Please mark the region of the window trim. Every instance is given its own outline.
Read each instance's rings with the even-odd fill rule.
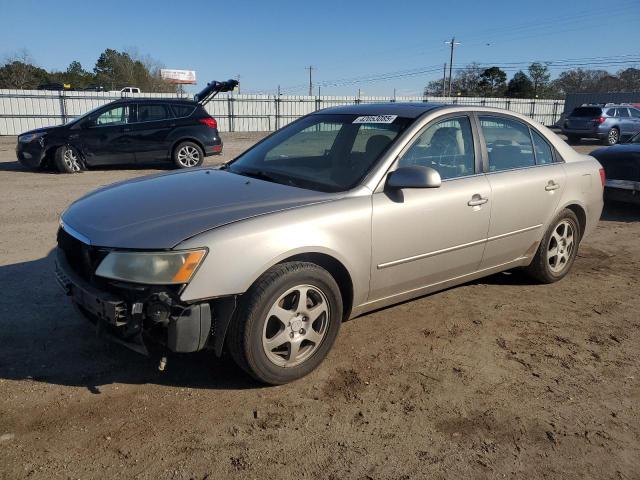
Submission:
[[[442,183],[480,176],[484,174],[481,158],[481,151],[478,139],[478,131],[473,116],[473,112],[453,112],[438,117],[429,122],[417,131],[406,143],[400,152],[382,177],[375,191],[376,192],[381,191],[386,183],[386,179],[388,175],[397,169],[400,161],[408,151],[425,131],[431,127],[445,121],[463,117],[468,119],[470,125],[473,145],[474,161],[474,174],[450,178],[442,179]]]

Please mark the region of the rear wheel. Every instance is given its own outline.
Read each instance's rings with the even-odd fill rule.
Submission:
[[[173,161],[178,168],[192,168],[202,165],[204,158],[204,153],[200,146],[193,142],[189,141],[185,141],[177,145],[174,150],[173,157]]]
[[[614,127],[610,129],[606,136],[604,140],[604,144],[607,145],[611,146],[617,144],[620,140],[620,133],[618,129]]]
[[[83,168],[82,159],[78,150],[74,147],[70,145],[65,145],[58,148],[55,153],[54,160],[56,167],[60,173],[75,173],[80,172]]]
[[[563,278],[570,270],[577,254],[580,240],[580,230],[578,220],[574,212],[566,208],[554,219],[542,240],[533,261],[526,269],[527,273],[542,283],[553,283]]]
[[[293,262],[276,265],[262,275],[243,297],[237,314],[230,328],[228,340],[228,348],[236,363],[254,378],[268,384],[283,384],[305,376],[317,367],[329,352],[339,331],[342,315],[342,301],[339,288],[331,275],[325,270],[315,264],[303,262]]]

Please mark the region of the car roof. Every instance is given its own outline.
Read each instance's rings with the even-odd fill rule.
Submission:
[[[116,100],[111,103],[148,103],[180,103],[192,105],[196,105],[196,102],[190,99],[178,98],[122,98]]]
[[[424,102],[426,103],[401,103],[390,102],[386,103],[355,104],[331,107],[314,112],[314,114],[344,114],[367,115],[396,115],[400,117],[411,118],[416,118],[427,112],[450,105],[438,103]]]

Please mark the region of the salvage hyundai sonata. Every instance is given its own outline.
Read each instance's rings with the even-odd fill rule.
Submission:
[[[72,204],[62,215],[58,238],[56,273],[60,284],[82,313],[110,337],[144,353],[150,343],[177,353],[211,349],[219,356],[225,349],[244,370],[263,383],[280,384],[305,376],[320,364],[332,347],[342,321],[367,312],[511,268],[522,267],[536,280],[546,283],[558,281],[571,270],[581,239],[594,228],[601,214],[604,174],[597,160],[575,152],[547,128],[521,115],[496,109],[423,103],[342,106],[313,113],[283,127],[225,165],[131,180],[97,190]]]

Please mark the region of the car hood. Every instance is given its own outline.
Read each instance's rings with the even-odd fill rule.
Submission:
[[[51,126],[43,127],[26,131],[20,134],[20,136],[27,134],[31,134],[44,132],[47,133],[55,130],[59,130],[61,128],[65,126],[66,125],[58,125],[56,126]]]
[[[139,249],[169,249],[186,239],[203,232],[223,225],[256,216],[310,204],[336,199],[339,195],[317,192],[251,178],[216,169],[199,169],[191,171],[172,173],[121,182],[95,191],[74,202],[64,213],[61,220],[67,231],[72,230],[89,240],[92,245],[107,247]]]

